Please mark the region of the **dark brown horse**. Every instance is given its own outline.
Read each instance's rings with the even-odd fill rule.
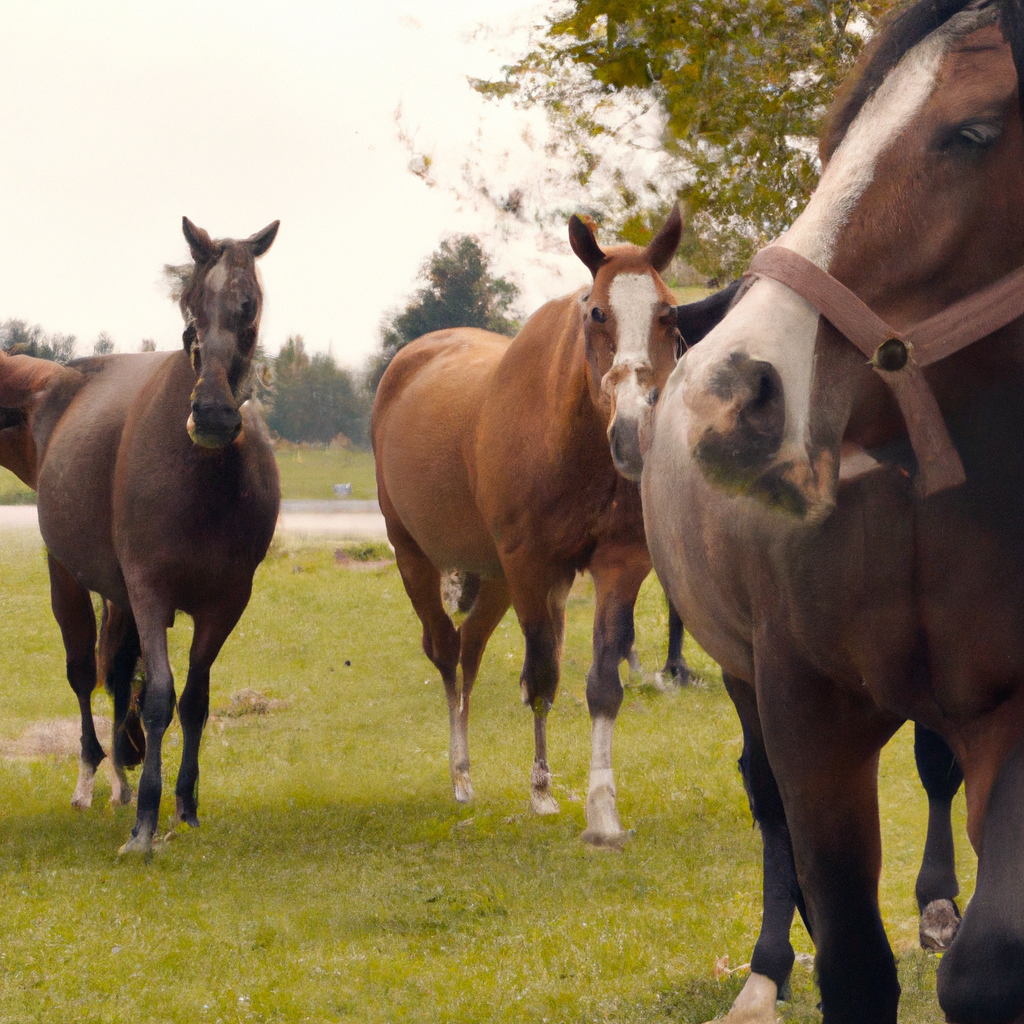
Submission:
[[[756,275],[720,325],[681,361],[664,390],[642,479],[647,535],[658,574],[697,640],[724,667],[756,770],[758,798],[780,808],[815,949],[826,1022],[896,1022],[899,984],[877,905],[881,856],[877,794],[878,751],[907,717],[925,725],[949,743],[965,773],[969,835],[980,857],[976,892],[939,970],[939,1000],[949,1020],[963,1024],[1024,1022],[1024,520],[1024,286],[1012,273],[1024,264],[1024,160],[1019,75],[1024,59],[1024,18],[1019,1],[969,4],[928,0],[911,6],[878,35],[834,109],[822,143],[823,177],[804,213],[753,267]]]
[[[615,465],[632,461],[639,449],[638,421],[675,364],[677,331],[672,297],[659,276],[678,246],[681,223],[677,209],[645,250],[626,245],[602,252],[588,227],[576,217],[570,221],[570,243],[594,277],[590,288],[544,305],[513,340],[470,328],[436,332],[403,347],[382,378],[374,406],[371,431],[377,467],[378,494],[405,587],[423,626],[423,649],[442,675],[449,707],[451,776],[457,800],[471,800],[467,730],[470,694],[486,642],[511,603],[526,637],[521,683],[523,701],[535,712],[535,758],[531,778],[531,804],[536,813],[556,813],[546,752],[546,721],[558,684],[566,598],[576,573],[588,568],[595,583],[594,659],[587,678],[587,697],[593,724],[593,749],[584,838],[596,844],[620,846],[625,837],[616,809],[611,754],[613,726],[623,695],[618,668],[633,646],[633,608],[639,588],[650,571],[637,484],[621,476]],[[458,630],[441,604],[439,575],[454,568],[480,577],[479,593]]]
[[[277,232],[277,222],[246,240],[213,240],[185,218],[182,225],[195,263],[179,300],[186,323],[183,352],[107,356],[80,360],[65,368],[21,356],[0,359],[0,403],[10,432],[3,454],[37,490],[40,530],[47,547],[53,609],[64,639],[69,682],[78,697],[83,721],[80,771],[73,804],[90,805],[96,768],[105,755],[92,724],[91,696],[97,682],[96,625],[90,590],[106,599],[104,663],[114,697],[115,800],[131,799],[123,767],[142,761],[136,825],[122,851],[149,852],[157,829],[161,788],[161,745],[176,703],[165,634],[179,609],[192,617],[195,625],[187,679],[178,707],[183,736],[182,760],[176,787],[176,820],[197,826],[199,743],[208,712],[210,667],[248,602],[254,573],[273,537],[280,495],[276,464],[259,414],[248,405],[263,294],[254,261],[268,250]],[[148,670],[140,704],[145,740],[130,715],[131,681],[140,652]]]

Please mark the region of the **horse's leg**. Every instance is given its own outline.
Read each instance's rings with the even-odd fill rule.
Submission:
[[[193,615],[194,631],[190,652],[188,676],[178,703],[178,713],[183,738],[181,762],[175,789],[176,802],[174,824],[182,822],[191,827],[199,827],[198,811],[199,754],[203,730],[209,714],[209,678],[212,665],[248,603],[251,587],[245,587],[241,592],[223,600],[219,604],[198,610]]]
[[[531,773],[531,809],[538,814],[558,814],[559,807],[551,792],[551,778],[546,749],[546,721],[557,691],[564,634],[565,603],[575,575],[573,571],[568,569],[544,575],[532,561],[517,566],[510,558],[505,567],[509,588],[525,641],[525,655],[520,681],[523,702],[534,711],[535,758]]]
[[[679,686],[687,686],[690,679],[690,671],[682,652],[682,648],[684,636],[684,627],[681,617],[666,595],[666,600],[668,604],[668,648],[666,662],[661,674],[662,679],[672,681]]]
[[[78,700],[81,718],[81,742],[78,780],[71,802],[74,807],[87,808],[91,805],[96,769],[105,756],[96,734],[92,715],[91,698],[97,683],[96,646],[96,621],[90,593],[54,558],[48,555],[52,611],[61,631],[66,654],[66,671],[68,680]]]
[[[395,550],[397,563],[406,591],[423,627],[422,646],[425,653],[441,674],[448,706],[450,731],[449,764],[455,798],[460,802],[469,802],[474,796],[469,773],[468,734],[468,701],[462,713],[457,674],[460,651],[460,636],[444,607],[441,597],[441,574],[396,518],[387,518],[388,536]]]
[[[751,973],[725,1019],[728,1024],[774,1024],[776,1017],[776,1001],[785,992],[795,958],[790,941],[790,932],[794,911],[802,902],[784,810],[776,781],[767,759],[754,689],[748,684],[723,672],[723,682],[737,710],[743,730],[744,744],[739,765],[752,814],[761,832],[763,848],[763,907],[761,928],[751,959]]]
[[[146,735],[146,748],[138,785],[136,822],[128,839],[118,853],[150,853],[157,829],[162,788],[162,742],[164,734],[173,717],[175,702],[174,683],[168,656],[166,631],[173,622],[173,611],[149,588],[141,585],[133,587],[129,578],[129,591],[147,672],[146,684],[143,691],[141,712]]]
[[[449,699],[450,727],[450,767],[455,797],[462,802],[470,800],[473,794],[469,776],[468,725],[470,696],[486,644],[509,607],[510,599],[507,586],[503,578],[479,580],[477,594],[466,618],[459,629],[461,644],[460,662],[462,677],[457,706]]]
[[[588,566],[595,583],[595,611],[593,635],[593,661],[587,676],[587,700],[592,722],[592,753],[586,811],[587,827],[582,836],[583,840],[597,846],[621,849],[628,836],[621,824],[617,810],[612,761],[612,744],[615,721],[624,695],[618,668],[631,649],[634,639],[633,609],[640,587],[651,569],[645,546],[607,544],[598,546]]]
[[[948,948],[959,926],[960,916],[955,900],[959,890],[955,867],[955,854],[951,822],[951,803],[963,780],[963,773],[950,748],[939,736],[919,724],[915,728],[915,757],[920,777],[929,801],[928,829],[921,868],[916,881],[916,896],[921,917],[919,934],[922,947],[939,950]]]
[[[133,617],[111,601],[104,601],[99,640],[99,672],[113,701],[113,726],[111,760],[111,805],[128,805],[134,794],[124,769],[141,764],[145,750],[145,738],[136,709],[132,707],[132,684],[141,649]]]
[[[756,648],[757,703],[768,756],[782,795],[800,886],[816,948],[816,964],[825,1024],[896,1024],[900,990],[894,958],[881,921],[878,899],[881,851],[877,785],[878,753],[900,723],[884,714],[866,696],[841,688],[783,656],[776,638]]]
[[[983,815],[976,887],[954,942],[940,961],[937,983],[938,998],[947,1020],[961,1024],[1024,1024],[1024,887],[1021,883],[1024,847],[1024,739],[1020,740],[1005,758],[990,791]],[[969,774],[967,781],[969,794],[972,780]]]

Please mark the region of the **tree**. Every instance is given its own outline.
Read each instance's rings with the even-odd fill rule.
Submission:
[[[365,444],[367,435],[367,403],[364,395],[349,371],[338,367],[330,354],[307,354],[302,336],[295,335],[288,338],[274,362],[274,379],[266,418],[269,427],[287,440],[328,443],[341,433],[357,444]]]
[[[56,361],[65,364],[74,358],[76,339],[74,335],[65,335],[58,333],[49,334],[39,325],[29,326],[25,320],[9,319],[0,324],[0,349],[10,354],[23,354]]]
[[[101,331],[93,345],[93,356],[99,356],[108,355],[113,353],[115,349],[115,345],[111,336],[106,331]]]
[[[367,372],[366,387],[373,394],[384,372],[397,351],[413,340],[432,331],[453,327],[476,327],[507,335],[515,335],[519,325],[519,317],[513,306],[520,292],[515,284],[490,273],[490,261],[475,236],[457,235],[443,241],[439,247],[424,263],[418,275],[425,285],[416,292],[404,310],[392,311],[385,316],[380,329],[380,350],[371,357]]]
[[[545,107],[562,147],[572,154],[577,178],[583,185],[604,175],[603,220],[628,241],[646,242],[652,224],[678,195],[686,201],[693,217],[691,238],[685,239],[683,255],[709,276],[733,275],[743,268],[752,253],[793,221],[816,184],[818,167],[813,143],[825,108],[880,13],[891,5],[891,0],[573,0],[570,10],[551,16],[534,49],[505,69],[502,80],[473,83],[485,96]],[[668,160],[640,188],[617,168],[610,135],[634,146],[659,147]],[[645,117],[653,105],[661,118]]]

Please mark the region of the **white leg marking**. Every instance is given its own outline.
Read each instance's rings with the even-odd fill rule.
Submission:
[[[79,774],[75,790],[71,802],[73,808],[86,809],[91,806],[95,777],[95,768],[87,763],[84,759],[79,758]]]
[[[776,1024],[777,1019],[776,1014],[777,988],[774,982],[761,974],[751,973],[741,992],[734,1002],[728,1014],[715,1024],[771,1024]]]
[[[111,788],[110,802],[112,806],[126,806],[132,802],[134,794],[123,765],[114,765],[112,757],[108,761],[108,771],[110,776]]]
[[[586,810],[587,828],[582,836],[583,840],[593,845],[621,850],[629,835],[623,828],[617,812],[616,795],[612,765],[612,742],[615,722],[611,717],[599,716],[594,719],[592,725],[592,756]]]

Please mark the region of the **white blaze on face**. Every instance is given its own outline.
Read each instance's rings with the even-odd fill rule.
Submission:
[[[224,287],[228,278],[228,270],[224,255],[223,254],[216,265],[209,271],[205,280],[205,286],[212,294],[218,294]]]
[[[793,249],[826,271],[832,260],[838,238],[872,179],[880,157],[912,123],[934,90],[941,63],[952,41],[995,17],[989,12],[963,11],[907,52],[860,110],[831,159],[804,212],[775,244]],[[763,278],[756,280],[733,309],[705,339],[686,354],[674,372],[671,384],[698,392],[706,391],[711,373],[732,353],[742,353],[753,359],[772,363],[782,378],[786,404],[786,424],[779,462],[800,456],[806,450],[818,312],[805,300],[779,282]]]
[[[613,279],[609,291],[609,300],[617,328],[617,348],[612,367],[626,366],[630,371],[616,387],[616,414],[637,418],[648,404],[647,390],[641,388],[636,375],[637,368],[650,368],[649,344],[654,314],[661,302],[652,276],[648,274],[619,274]]]

